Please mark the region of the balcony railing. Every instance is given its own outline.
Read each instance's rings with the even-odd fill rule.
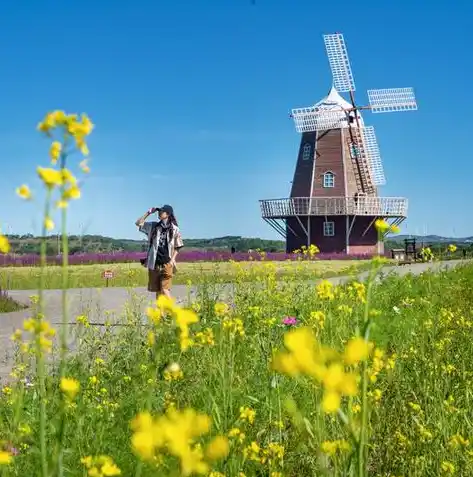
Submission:
[[[279,199],[261,200],[260,202],[262,217],[275,219],[294,216],[356,215],[388,217],[407,217],[408,200],[406,198],[392,197],[366,197],[362,196],[357,198],[353,197],[329,197],[325,198],[315,197],[291,198]]]

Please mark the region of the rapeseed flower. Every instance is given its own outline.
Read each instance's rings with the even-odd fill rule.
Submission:
[[[7,237],[0,232],[0,253],[6,254],[9,253],[11,247]]]
[[[91,477],[110,477],[117,476],[121,475],[121,471],[117,465],[116,465],[111,457],[107,456],[88,456],[81,459],[81,463],[85,466],[87,470],[87,474]]]
[[[3,465],[7,465],[12,463],[13,459],[12,460],[12,455],[10,452],[4,451],[0,451],[0,466]]]
[[[344,358],[346,365],[352,365],[368,359],[369,353],[369,345],[364,339],[360,337],[350,339],[345,348]]]
[[[23,184],[16,189],[16,194],[21,198],[25,200],[27,200],[31,199],[32,195],[30,188],[25,184]]]
[[[186,409],[181,411],[171,408],[165,414],[154,418],[147,412],[139,414],[131,423],[133,431],[132,442],[132,449],[144,460],[152,460],[159,451],[165,450],[181,460],[181,473],[186,476],[195,473],[203,474],[209,472],[209,466],[205,459],[205,455],[200,446],[195,444],[194,440],[199,437],[208,433],[210,428],[210,418],[206,415],[198,413],[192,409]],[[223,452],[224,441],[220,439],[212,442],[216,445],[208,451],[215,457]]]
[[[51,163],[54,165],[56,164],[61,155],[62,149],[62,144],[58,141],[53,141],[50,147],[50,149],[49,154],[51,159]]]
[[[77,393],[79,392],[80,386],[79,382],[75,379],[71,378],[62,378],[60,384],[60,389],[66,394],[68,398],[73,399],[74,399]]]

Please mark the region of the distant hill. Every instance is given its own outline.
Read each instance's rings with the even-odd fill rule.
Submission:
[[[473,243],[473,236],[467,237],[462,238],[446,237],[435,235],[428,235],[424,236],[418,235],[399,235],[395,236],[390,236],[388,240],[396,242],[401,242],[408,238],[416,238],[417,242],[436,243],[461,244]]]
[[[277,252],[285,250],[285,242],[280,240],[266,240],[258,238],[247,238],[239,236],[225,236],[216,238],[204,239],[193,239],[185,238],[185,244],[186,250],[205,250],[209,251],[230,250],[233,246],[237,252],[246,252],[250,249],[259,249],[268,252]],[[147,246],[146,239],[139,240],[125,239],[120,239],[98,235],[86,235],[82,236],[73,235],[69,237],[69,254],[82,253],[140,252],[145,251]],[[10,235],[9,240],[12,247],[12,253],[23,254],[39,254],[40,238],[29,234],[27,235]],[[55,255],[61,252],[61,245],[60,240],[56,235],[47,238],[47,255]]]
[[[281,240],[268,240],[257,238],[250,238],[238,236],[225,236],[216,238],[202,239],[193,239],[185,238],[185,244],[186,250],[220,251],[230,250],[233,246],[237,252],[245,252],[258,249],[268,252],[279,252],[285,251],[285,242]],[[146,251],[146,239],[139,240],[114,238],[98,235],[86,235],[82,236],[73,235],[69,236],[69,254],[87,253],[136,252]],[[400,235],[398,236],[390,236],[386,241],[386,249],[402,247],[405,238],[415,237],[419,245],[423,243],[439,250],[449,244],[457,244],[458,248],[473,247],[473,237],[460,238],[444,237],[435,235],[419,236]],[[40,238],[29,234],[27,235],[10,235],[9,239],[12,246],[12,253],[21,254],[39,254]],[[58,255],[61,251],[60,239],[56,236],[50,236],[47,241],[47,255]]]

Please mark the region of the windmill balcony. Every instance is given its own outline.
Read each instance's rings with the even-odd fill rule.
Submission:
[[[406,198],[394,197],[310,197],[298,197],[292,198],[261,200],[260,205],[263,219],[279,219],[296,216],[365,216],[393,218],[405,218],[407,214],[408,201]]]

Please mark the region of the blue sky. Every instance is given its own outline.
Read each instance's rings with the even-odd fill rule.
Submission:
[[[134,238],[139,237],[132,222],[149,207],[165,203],[173,204],[185,237],[237,235],[277,238],[275,232],[260,219],[258,199],[287,197],[289,193],[300,138],[287,114],[294,107],[309,106],[323,97],[331,87],[331,76],[321,35],[341,31],[345,36],[355,78],[358,102],[367,102],[366,89],[414,86],[420,109],[416,112],[364,115],[365,123],[375,125],[388,182],[381,194],[409,197],[409,219],[404,223],[403,232],[462,236],[473,235],[472,188],[473,166],[471,140],[473,132],[473,100],[470,93],[473,70],[472,5],[442,1],[435,5],[419,1],[375,2],[318,2],[307,0],[252,0],[93,1],[3,0],[0,18],[1,105],[0,128],[0,222],[7,233],[39,233],[41,203],[23,203],[14,194],[15,187],[26,181],[35,191],[40,187],[34,168],[47,163],[47,141],[39,136],[34,127],[48,109],[88,113],[97,126],[90,140],[92,176],[84,186],[82,199],[71,206],[70,231]]]

